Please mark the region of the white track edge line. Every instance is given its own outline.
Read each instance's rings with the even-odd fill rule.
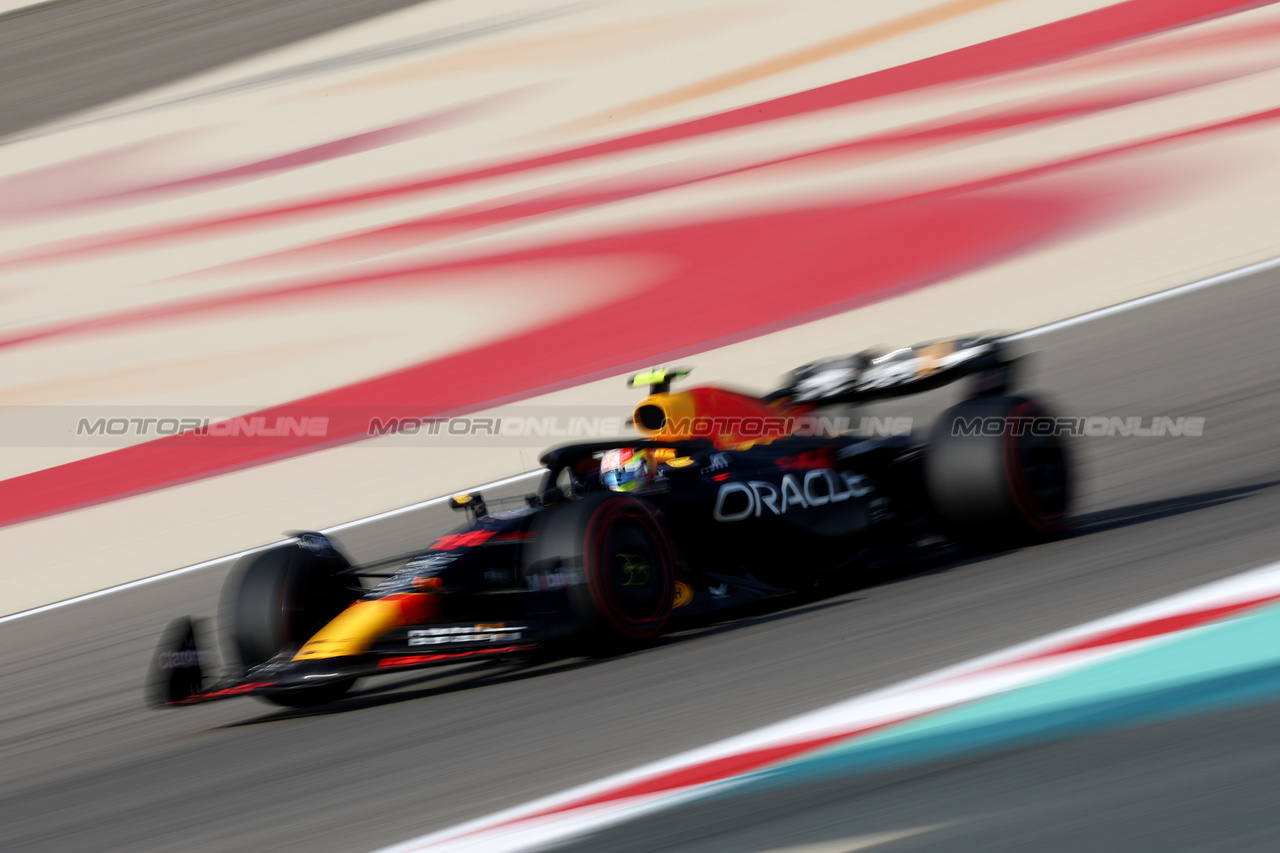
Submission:
[[[1280,257],[1276,257],[1188,283],[1053,322],[1001,337],[1006,341],[1014,341],[1053,332],[1117,314],[1199,290],[1280,268]]]
[[[34,8],[34,7],[46,5],[54,1],[52,0],[0,0],[0,16],[8,15],[17,12]]]
[[[44,605],[39,606],[0,617],[0,624],[62,608],[71,605],[168,579],[252,554],[258,553],[294,540],[287,538],[191,565]],[[370,522],[410,512],[441,503],[449,499],[453,495],[446,495],[325,528],[319,532],[327,533],[338,531]],[[477,490],[504,486],[542,474],[543,470],[539,469],[472,487]]]
[[[1280,268],[1280,256],[1192,282],[1005,336],[1003,341],[1014,341],[1049,333],[1121,313],[1181,295],[1247,277],[1254,274]],[[189,566],[1,617],[0,624],[147,584],[211,566],[229,559],[235,559],[273,547],[289,540],[282,540]],[[335,531],[393,516],[444,501],[448,495],[333,526],[325,530]],[[480,489],[509,484],[541,473],[537,470],[474,487]]]

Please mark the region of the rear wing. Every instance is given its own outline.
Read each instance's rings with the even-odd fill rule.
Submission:
[[[1004,393],[1012,383],[1014,368],[1018,360],[1010,355],[1002,341],[994,338],[960,338],[940,341],[881,353],[865,352],[807,364],[792,371],[787,386],[768,396],[769,401],[786,399],[795,404],[826,405],[858,403],[925,392],[970,376],[977,376],[970,393],[975,396]]]

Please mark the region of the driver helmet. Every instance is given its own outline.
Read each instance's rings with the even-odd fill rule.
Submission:
[[[606,451],[601,460],[600,471],[601,480],[611,490],[617,492],[629,492],[651,481],[655,468],[650,451],[643,449],[620,448]]]

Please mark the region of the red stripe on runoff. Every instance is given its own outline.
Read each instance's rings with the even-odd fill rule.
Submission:
[[[51,165],[36,168],[0,179],[0,219],[28,218],[43,211],[54,210],[82,199],[86,194],[106,194],[119,189],[119,175],[169,155],[199,135],[201,131],[183,131],[95,152]]]
[[[255,177],[259,177],[375,150],[418,137],[425,133],[452,124],[460,114],[470,111],[464,108],[456,108],[438,113],[296,150],[291,152],[225,169],[190,176],[162,183],[139,186],[103,196],[85,199],[83,203],[112,201],[139,196],[143,196]]]
[[[1088,98],[1067,99],[1054,106],[1024,107],[966,117],[953,122],[927,124],[688,179],[623,186],[593,191],[557,194],[490,207],[477,207],[426,217],[273,254],[212,268],[216,270],[249,270],[267,264],[321,258],[332,260],[356,255],[363,258],[423,244],[433,238],[556,212],[607,204],[724,177],[813,158],[891,151],[897,149],[952,142],[986,133],[1091,114],[1179,92],[1223,79],[1215,77]],[[297,284],[170,303],[23,331],[0,339],[0,347],[214,311],[312,297],[323,292],[386,285],[436,269],[433,265],[421,265],[392,271]],[[935,193],[957,193],[991,188],[1072,167],[1109,156],[1274,117],[1269,112],[1129,144],[1016,172],[931,191]],[[414,286],[428,286],[426,282],[414,278]]]
[[[161,488],[367,437],[371,409],[389,414],[450,415],[644,364],[804,321],[926,285],[1062,235],[1090,220],[1092,207],[1082,186],[1077,197],[1025,194],[954,196],[938,195],[870,204],[802,209],[593,240],[426,269],[414,269],[364,283],[364,287],[430,285],[432,272],[454,269],[479,269],[591,259],[662,259],[675,273],[653,283],[644,294],[626,293],[627,305],[643,302],[664,319],[662,323],[618,324],[614,304],[569,314],[564,319],[522,335],[255,413],[273,425],[281,417],[329,416],[327,435],[277,440],[228,441],[185,434],[129,447],[0,482],[0,525]]]
[[[701,137],[912,91],[1040,66],[1145,36],[1268,5],[1278,0],[1130,0],[1121,3],[957,50],[843,81],[714,115],[580,147],[493,166],[329,196],[235,215],[193,221],[173,226],[127,231],[105,238],[70,241],[11,256],[5,263],[25,263],[58,256],[111,249],[291,216],[362,204],[444,187]]]
[[[1062,236],[1114,212],[1120,197],[1118,184],[1095,190],[1080,180],[1050,193],[1013,193],[1008,175],[965,186],[882,202],[772,213],[738,220],[721,220],[659,231],[611,237],[450,264],[406,270],[362,280],[364,286],[430,285],[432,272],[591,258],[662,258],[680,270],[640,295],[627,293],[627,304],[642,300],[663,312],[662,324],[617,324],[615,303],[577,314],[531,332],[256,413],[270,425],[276,418],[330,416],[326,436],[230,443],[182,434],[0,481],[0,526],[138,494],[366,438],[370,406],[394,414],[449,416],[609,375],[816,319],[927,285]],[[1070,166],[1103,160],[1115,154],[1280,118],[1280,108],[1020,172],[1019,179],[1050,175]]]
[[[414,247],[473,229],[514,222],[536,216],[610,204],[673,189],[786,164],[834,156],[866,155],[883,158],[898,156],[931,146],[975,139],[983,135],[1091,115],[1247,75],[1253,70],[1242,70],[1233,73],[1129,90],[1019,105],[1001,110],[976,111],[944,121],[924,123],[731,169],[662,182],[625,184],[618,180],[602,181],[600,190],[559,193],[504,204],[474,205],[458,210],[423,217],[215,267],[208,271],[251,271],[282,267],[291,262],[362,259]]]
[[[266,176],[386,147],[451,125],[496,99],[490,98],[456,106],[413,119],[239,165],[156,183],[153,174],[148,184],[129,180],[131,174],[148,168],[153,173],[156,154],[166,153],[169,159],[178,159],[184,147],[208,141],[209,128],[183,132],[73,159],[0,180],[0,215],[46,213],[189,189]]]
[[[1099,202],[1115,203],[1113,187],[1094,195],[1084,184],[1045,193],[979,192],[1011,181],[1003,176],[964,188],[875,203],[790,211],[601,239],[449,265],[412,269],[358,281],[361,286],[430,285],[432,271],[599,257],[664,259],[680,270],[639,296],[663,314],[663,322],[638,329],[612,322],[613,305],[587,311],[521,336],[255,413],[266,418],[310,416],[336,406],[326,437],[300,437],[291,443],[266,441],[229,446],[184,435],[146,443],[0,482],[0,526],[183,483],[367,437],[368,426],[349,410],[373,406],[444,416],[605,375],[793,325],[910,290],[1040,244],[1097,220]],[[1134,30],[1136,9],[1151,12],[1148,24],[1190,21],[1190,11],[1238,10],[1254,4],[1134,1],[1099,12],[1127,10],[1116,20],[1085,16],[1049,26],[1111,21],[1099,31],[1109,39]],[[1277,118],[1278,109],[1025,171],[1023,179],[1154,144]],[[973,54],[981,45],[935,59]],[[1000,63],[990,57],[978,65],[991,69]],[[1060,34],[1058,52],[1072,39]]]
[[[1276,40],[1280,35],[1280,21],[1251,21],[1244,25],[1182,35],[1169,39],[1131,44],[1083,60],[1074,66],[1077,71],[1120,66],[1164,58],[1174,58],[1190,64],[1204,61],[1204,54],[1226,48],[1234,55],[1242,52],[1247,56],[1250,49],[1256,50],[1259,44]]]

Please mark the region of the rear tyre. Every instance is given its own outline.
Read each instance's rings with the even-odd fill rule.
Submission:
[[[223,623],[229,627],[232,647],[240,662],[247,667],[263,663],[284,650],[301,645],[359,597],[360,592],[352,587],[351,579],[338,573],[350,566],[349,562],[322,537],[308,538],[309,534],[294,544],[284,545],[241,560],[225,583],[222,607]],[[304,707],[332,701],[344,695],[354,683],[355,678],[314,687],[271,694],[259,694],[264,700],[288,707]]]
[[[1054,434],[1052,415],[1039,400],[1020,396],[994,396],[968,399],[945,411],[935,426],[925,457],[925,472],[928,494],[952,535],[959,540],[985,549],[1018,547],[1061,537],[1064,533],[1072,485],[1069,457],[1061,439]]]
[[[653,640],[661,633],[671,612],[675,595],[676,568],[671,544],[651,505],[641,499],[610,494],[592,494],[551,506],[536,519],[536,538],[527,553],[525,573],[559,571],[571,582],[566,591],[570,608],[588,649],[595,654],[611,654]]]

